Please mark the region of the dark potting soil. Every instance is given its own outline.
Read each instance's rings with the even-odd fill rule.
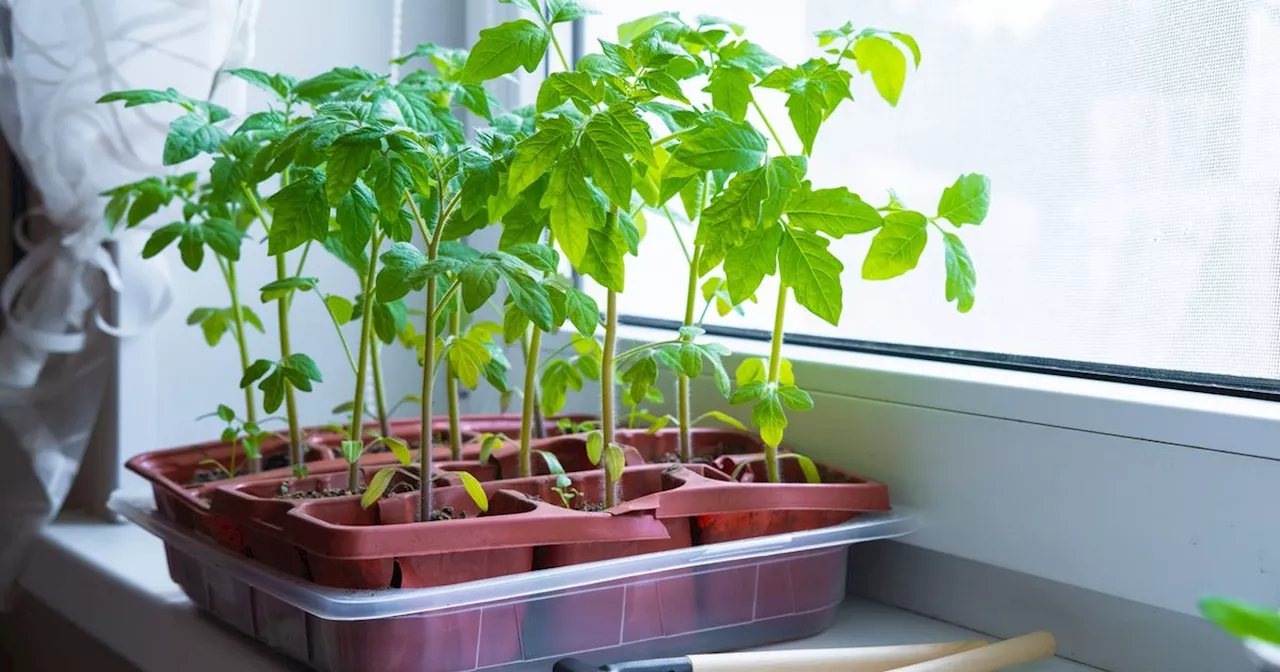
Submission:
[[[277,499],[290,500],[296,500],[319,499],[348,496],[363,494],[364,489],[355,490],[345,489],[322,489],[283,493],[277,496]]]
[[[263,459],[262,464],[262,469],[267,470],[280,468],[284,468],[290,466],[290,457],[287,451],[274,454]]]
[[[579,502],[574,504],[574,509],[579,511],[588,512],[603,512],[607,510],[603,503],[595,503]]]
[[[189,485],[202,485],[227,479],[227,474],[220,469],[207,468],[209,469],[200,469],[194,472],[190,481]]]
[[[447,506],[437,510],[433,510],[430,519],[431,521],[452,520],[465,519],[467,514],[463,511],[456,511],[451,507]]]
[[[672,452],[663,454],[660,458],[660,462],[675,464],[680,464],[681,462],[677,453]],[[695,456],[690,463],[695,464],[704,464],[709,465],[713,464],[713,459],[701,456]],[[735,454],[733,453],[719,453],[722,454]]]

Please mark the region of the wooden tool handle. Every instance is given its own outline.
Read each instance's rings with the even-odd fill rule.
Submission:
[[[1054,656],[1056,648],[1056,642],[1052,634],[1042,631],[1018,637],[980,648],[955,654],[950,656],[894,669],[892,672],[997,672],[1011,666]]]
[[[694,672],[773,672],[779,670],[802,670],[806,672],[887,672],[896,668],[972,650],[985,645],[981,639],[943,643],[895,646],[726,653],[688,656]]]

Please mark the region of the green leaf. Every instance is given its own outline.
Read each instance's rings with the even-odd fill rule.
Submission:
[[[327,249],[363,277],[367,263],[365,250],[370,243],[374,218],[377,212],[377,205],[372,191],[361,181],[357,180],[350,191],[343,197],[337,207],[335,221],[338,227],[338,237],[342,250],[337,252],[327,238],[324,245]]]
[[[768,384],[763,380],[756,380],[745,384],[741,384],[734,392],[730,399],[730,403],[734,405],[762,399],[768,392]]]
[[[842,285],[840,279],[844,266],[828,249],[829,241],[817,235],[799,230],[786,230],[783,235],[779,250],[779,269],[782,283],[793,290],[797,301],[815,315],[833,325],[837,325],[842,311]]]
[[[571,149],[563,154],[552,169],[548,189],[541,202],[541,207],[550,209],[550,225],[557,241],[571,263],[576,267],[582,263],[591,241],[591,231],[604,229],[608,198],[594,186],[587,182],[581,158],[577,150]]]
[[[551,248],[545,245],[534,243],[518,243],[508,247],[504,251],[514,256],[534,269],[546,273],[552,273],[557,270],[559,263],[559,254]]]
[[[749,41],[744,40],[725,45],[720,49],[721,65],[744,69],[758,76],[764,76],[768,69],[784,65],[783,61],[770,54],[758,45]]]
[[[234,410],[223,404],[219,404],[216,410],[216,414],[219,419],[226,423],[232,423],[236,418]]]
[[[798,462],[807,483],[812,484],[821,484],[822,480],[816,465],[811,459],[806,456],[795,453],[785,453],[778,455],[779,459],[792,459]]]
[[[278,410],[283,402],[285,390],[285,376],[281,367],[276,367],[272,372],[262,379],[258,386],[263,393],[264,410],[268,413],[273,413]]]
[[[753,98],[750,88],[756,78],[745,68],[722,65],[713,70],[710,76],[708,86],[703,90],[711,94],[713,107],[729,116],[734,121],[744,123],[748,108]]]
[[[960,176],[953,185],[944,190],[938,206],[938,218],[945,219],[957,226],[968,224],[980,225],[984,220],[988,211],[990,200],[990,179],[984,175],[972,173]]]
[[[874,36],[864,36],[856,40],[853,49],[859,72],[864,73],[870,72],[876,88],[882,98],[892,106],[897,106],[905,81],[906,73],[906,58],[898,46],[885,38]]]
[[[513,305],[508,304],[504,311],[503,334],[503,339],[507,344],[511,344],[521,340],[527,332],[529,324],[529,320],[526,315]]]
[[[786,204],[785,211],[791,224],[810,232],[821,233],[834,238],[839,238],[845,235],[863,233],[879,228],[883,221],[877,210],[844,187],[830,189],[812,190],[807,181],[801,190],[796,192]]]
[[[567,389],[581,391],[583,384],[583,378],[580,371],[563,360],[553,360],[547,366],[542,373],[540,381],[541,400],[545,416],[551,416],[557,414],[563,409],[566,401]]]
[[[608,113],[629,140],[630,150],[634,157],[649,164],[654,161],[654,153],[652,145],[652,132],[649,123],[640,117],[635,106],[629,103],[616,103],[610,106]]]
[[[295,179],[267,200],[265,204],[273,210],[273,218],[268,240],[268,254],[274,256],[294,249],[308,240],[324,241],[328,235],[330,210],[326,196],[324,172],[311,169],[299,169],[295,174]]]
[[[803,411],[811,410],[814,405],[813,399],[807,392],[792,384],[782,384],[777,389],[777,394],[784,405],[792,410]]]
[[[586,450],[589,461],[593,464],[598,465],[602,457],[604,445],[603,440],[603,433],[599,430],[593,430],[587,434],[586,441]]]
[[[608,289],[621,293],[625,288],[625,273],[624,256],[628,250],[628,243],[620,223],[606,229],[589,230],[587,250],[576,267],[581,273],[590,277]]]
[[[760,286],[765,276],[771,276],[776,272],[778,255],[783,233],[782,226],[771,224],[749,233],[738,246],[731,248],[725,256],[724,267],[731,303],[735,305],[740,304],[749,299]]]
[[[369,139],[364,136],[356,136],[348,139],[344,136],[334,143],[325,168],[325,192],[329,204],[338,205],[353,187],[360,173],[368,167],[373,153],[378,147],[378,141]]]
[[[619,25],[617,30],[618,42],[623,45],[628,45],[637,38],[647,33],[657,26],[671,22],[678,16],[676,12],[664,11],[628,22]]]
[[[224,71],[228,74],[238,78],[260,89],[274,94],[282,100],[287,98],[296,82],[293,78],[285,75],[270,75],[264,72],[248,68],[238,68]]]
[[[176,222],[155,230],[149,237],[142,251],[142,258],[147,259],[156,256],[181,236],[188,226],[185,222]]]
[[[397,337],[405,328],[407,324],[408,309],[402,300],[387,302],[375,302],[372,313],[374,332],[379,340],[386,344],[390,344],[396,341]]]
[[[573,21],[598,12],[584,7],[574,0],[546,0],[548,19],[548,23],[555,24]]]
[[[726,170],[736,172],[747,171],[757,167],[767,154],[767,144],[763,136],[749,124],[736,122],[727,116],[719,114],[709,114],[700,119],[697,129],[682,137],[681,142],[672,157],[687,165],[704,170]]]
[[[385,492],[397,470],[397,467],[386,467],[376,472],[369,482],[360,500],[361,507],[367,509],[377,502]]]
[[[1273,644],[1280,644],[1280,614],[1275,610],[1232,599],[1216,597],[1207,597],[1199,602],[1200,611],[1209,620],[1236,637],[1259,640]]]
[[[321,374],[315,362],[307,355],[300,353],[294,353],[282,361],[280,368],[295,387],[304,391],[310,391],[309,381],[323,382]]]
[[[381,255],[382,267],[377,276],[376,283],[376,293],[378,301],[387,302],[402,298],[410,291],[423,289],[429,277],[458,269],[455,260],[441,259],[431,262],[416,247],[408,243],[395,243],[389,250]]]
[[[286,298],[294,291],[310,291],[318,285],[319,279],[314,277],[290,277],[268,283],[261,288],[261,301],[265,303]]]
[[[915,268],[927,244],[927,219],[918,212],[902,210],[889,213],[884,219],[884,224],[873,240],[862,267],[862,278],[869,280],[885,280],[899,276]]]
[[[762,440],[771,447],[776,447],[781,443],[788,421],[779,395],[773,391],[768,391],[756,403],[752,411],[752,422],[760,431]]]
[[[476,389],[484,367],[491,359],[491,355],[481,342],[471,338],[454,338],[446,347],[445,353],[450,369],[462,384],[469,389]]]
[[[914,66],[918,68],[921,61],[921,51],[915,38],[908,34],[900,32],[891,32],[890,34],[896,39],[906,45],[911,52],[913,57]]]
[[[408,444],[403,440],[393,437],[380,437],[378,440],[388,447],[395,456],[402,464],[407,466],[412,463],[412,456]]]
[[[504,436],[490,433],[481,434],[480,441],[480,450],[477,458],[480,462],[484,463],[489,461],[493,451],[501,448],[503,444]]]
[[[192,109],[191,100],[170,87],[165,90],[140,89],[111,92],[104,95],[95,102],[101,104],[115,102],[125,102],[125,107],[129,108],[144,105],[167,102],[181,105],[188,109]]]
[[[191,112],[174,120],[170,124],[162,156],[164,165],[175,165],[193,158],[202,153],[214,153],[218,151],[221,144],[229,138],[227,131],[211,122],[206,115],[196,112]]]
[[[741,431],[746,431],[745,425],[734,417],[719,411],[710,411],[702,415],[703,418],[712,418]]]
[[[478,43],[472,48],[461,76],[462,84],[475,84],[511,73],[522,67],[531,74],[541,63],[550,42],[550,34],[544,29],[525,18],[480,31]]]
[[[340,445],[340,453],[345,460],[350,463],[356,463],[362,455],[365,449],[361,441],[357,440],[343,440]]]
[[[630,209],[632,186],[632,171],[627,155],[632,149],[632,144],[626,132],[613,116],[607,113],[595,114],[584,128],[579,144],[580,153],[588,175],[594,182],[619,208]]]
[[[346,324],[351,321],[353,312],[353,305],[351,301],[343,297],[336,295],[327,295],[324,300],[327,308],[334,321],[339,325]]]
[[[620,376],[621,381],[630,386],[629,393],[631,399],[636,400],[644,399],[649,388],[655,385],[658,377],[658,367],[655,359],[647,355],[641,355],[636,358]]]
[[[967,313],[974,305],[977,279],[976,272],[971,258],[962,240],[954,234],[944,233],[946,274],[945,295],[948,302],[957,301],[957,311]]]
[[[736,381],[739,386],[744,386],[751,383],[758,382],[765,382],[767,379],[767,364],[766,360],[759,358],[749,358],[742,361],[736,370],[735,375]]]
[[[576,289],[569,289],[565,294],[565,305],[567,317],[581,335],[585,337],[593,336],[600,321],[600,314],[598,306],[595,300],[587,294]]]
[[[606,473],[609,480],[616,482],[622,476],[626,461],[625,454],[621,446],[615,443],[610,443],[604,450],[604,464]]]
[[[239,388],[246,388],[251,384],[266,375],[273,367],[274,363],[268,360],[262,359],[257,360],[246,369],[239,383]]]
[[[521,193],[549,171],[556,162],[562,151],[569,141],[575,129],[573,122],[565,117],[550,117],[541,122],[538,132],[519,144],[509,169],[507,187],[512,194]]]
[[[383,78],[381,76],[358,67],[338,67],[314,77],[298,82],[294,88],[294,93],[300,98],[314,102],[318,102],[334,94],[346,90],[358,94]]]
[[[604,96],[604,87],[593,79],[589,73],[578,71],[552,73],[539,87],[536,108],[539,113],[549,112],[571,99],[585,113],[589,112],[593,106],[601,102]]]
[[[548,451],[540,450],[534,450],[533,452],[542,458],[550,474],[563,476],[567,473],[556,455]]]

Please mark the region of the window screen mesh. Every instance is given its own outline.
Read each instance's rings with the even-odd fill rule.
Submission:
[[[855,78],[855,102],[841,107],[821,131],[808,175],[816,187],[847,185],[871,203],[883,206],[892,187],[909,206],[932,214],[942,189],[963,172],[983,172],[994,182],[991,211],[983,226],[962,232],[978,270],[977,303],[965,316],[944,300],[944,253],[935,230],[918,269],[896,280],[872,283],[858,277],[870,235],[846,238],[831,248],[845,262],[843,319],[833,328],[792,303],[787,325],[794,333],[1224,375],[1273,378],[1278,376],[1277,313],[1280,153],[1280,0],[975,0],[854,3],[837,1],[689,0],[678,4],[685,15],[715,14],[747,24],[747,36],[791,63],[820,54],[811,33],[851,20],[856,25],[905,31],[917,37],[924,54],[919,70],[911,73],[897,109],[878,99],[868,80]],[[628,259],[628,289],[619,299],[624,314],[680,319],[685,283],[680,250],[669,224],[650,213],[642,256]],[[587,21],[588,51],[598,37],[615,40],[615,24],[668,7],[666,0],[596,3],[604,12]],[[743,316],[709,313],[707,323],[770,329],[777,281],[769,278]],[[798,147],[780,96],[766,90],[756,95],[792,152]]]

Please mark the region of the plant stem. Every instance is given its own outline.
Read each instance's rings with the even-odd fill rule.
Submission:
[[[779,288],[778,299],[775,314],[775,321],[772,336],[768,375],[768,382],[771,387],[776,387],[779,381],[781,366],[781,349],[784,339],[783,326],[789,288],[783,283]],[[780,482],[780,471],[776,445],[766,444],[766,469],[769,482],[774,483]]]
[[[694,130],[694,128],[688,128],[670,134],[652,142],[650,146],[657,147],[680,137]]]
[[[316,296],[321,300],[325,307],[326,313],[329,316],[337,334],[353,375],[357,374],[357,366],[354,358],[341,327],[335,316],[329,308],[328,304],[320,293],[316,292]]]
[[[300,277],[304,269],[312,244],[313,240],[308,240],[303,247],[301,255],[294,274],[295,277]],[[289,308],[291,309],[293,299],[296,293],[290,293],[286,298],[289,304]]]
[[[348,440],[363,442],[364,414],[364,402],[368,372],[370,343],[372,332],[372,294],[376,271],[376,253],[380,240],[376,229],[371,240],[373,253],[362,285],[362,312],[360,338],[357,354],[357,369],[351,422]],[[349,474],[348,489],[354,491],[359,488],[359,474],[356,461],[351,462]]]
[[[450,451],[452,460],[462,460],[462,440],[460,428],[460,421],[459,382],[453,367],[446,363],[446,378],[449,426],[450,430]],[[461,337],[461,314],[462,308],[460,295],[450,316],[449,323],[451,336],[456,339]]]
[[[606,451],[614,442],[615,433],[614,400],[614,355],[616,347],[616,332],[617,322],[616,291],[609,290],[607,296],[607,318],[603,349],[601,373],[601,392],[602,400],[601,417],[603,441]],[[609,470],[605,467],[605,481],[604,502],[605,508],[611,508],[618,503],[617,483],[610,477]]]
[[[295,472],[299,472],[299,467],[303,464],[302,441],[294,388],[289,382],[285,381],[283,385],[286,407],[287,422],[289,427],[290,455],[290,463],[294,466]],[[282,363],[292,357],[288,318],[288,297],[282,297],[277,303],[277,310],[279,326],[279,339]],[[277,280],[287,279],[287,272],[285,254],[276,255],[276,266]]]
[[[553,45],[560,61],[565,71],[571,71],[572,69],[566,57],[558,39],[555,33],[554,27],[548,23],[546,17],[539,11],[539,19],[543,24],[544,28],[550,36]]]
[[[432,433],[432,412],[435,369],[436,309],[436,276],[432,275],[427,279],[426,288],[423,376],[421,388],[420,487],[419,519],[424,522],[429,521],[433,510],[433,494],[431,482],[433,456]],[[437,171],[437,184],[441,185],[439,202],[440,206],[435,230],[427,241],[427,255],[429,260],[436,260],[446,220],[458,200],[456,196],[446,209],[443,187],[447,183]],[[420,230],[426,233],[425,225],[417,206],[411,198],[407,198],[408,204]]]
[[[240,302],[234,261],[228,261],[224,267],[224,275],[228,288],[232,304],[233,318],[242,374],[250,365],[250,357],[248,352],[242,308]],[[257,424],[257,410],[253,385],[244,386],[246,423]],[[249,460],[249,472],[254,473],[260,471],[261,465],[260,457]]]
[[[774,140],[777,144],[780,152],[785,155],[788,154],[782,141],[774,128],[753,96],[751,102],[752,106],[760,117]]]
[[[601,395],[602,399],[601,424],[603,443],[606,453],[615,440],[615,428],[614,385],[617,321],[616,291],[609,289],[607,294],[606,317],[606,324],[601,365]],[[605,485],[603,502],[606,509],[611,508],[619,503],[617,484],[611,476],[606,459],[605,474]],[[617,225],[617,206],[612,206],[605,226],[610,227]]]
[[[692,263],[692,258],[676,223],[667,205],[663,205],[662,209],[666,217],[670,223],[682,251],[684,257],[687,263]]]
[[[382,343],[375,338],[372,342],[370,352],[373,382],[380,432],[383,437],[391,436],[390,418],[387,409],[382,374],[381,357]]]
[[[524,478],[532,476],[531,455],[530,445],[531,439],[531,425],[535,420],[535,414],[538,409],[536,380],[537,365],[541,343],[541,330],[534,326],[529,337],[527,346],[525,350],[525,360],[526,366],[521,423],[519,463],[520,477]]]
[[[614,360],[619,362],[627,358],[645,351],[665,345],[682,343],[681,339],[672,339],[670,340],[649,343],[634,347],[616,356]]]
[[[690,463],[693,458],[693,450],[690,421],[691,409],[691,382],[689,377],[683,374],[678,377],[678,413],[679,435],[679,456],[681,462]],[[697,292],[698,266],[701,248],[695,245],[693,253],[689,263],[689,272],[684,321],[684,327],[693,327],[694,316]]]

